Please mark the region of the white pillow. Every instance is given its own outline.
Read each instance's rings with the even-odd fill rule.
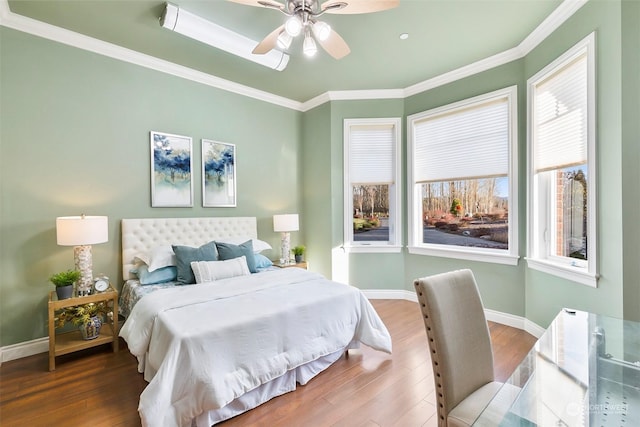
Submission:
[[[222,243],[229,243],[239,245],[247,241],[248,240],[252,240],[253,253],[259,253],[263,251],[268,249],[272,249],[269,243],[258,239],[251,239],[247,237],[231,237],[233,238],[219,239],[215,240]]]
[[[234,259],[219,261],[195,261],[191,262],[191,267],[193,271],[195,278],[197,284],[219,280],[238,276],[249,275],[251,274],[247,264],[245,255]]]
[[[140,261],[144,263],[148,266],[148,271],[152,272],[160,268],[177,265],[177,260],[171,245],[164,245],[160,246],[157,246],[147,253],[143,253],[139,254],[135,257],[135,261]]]

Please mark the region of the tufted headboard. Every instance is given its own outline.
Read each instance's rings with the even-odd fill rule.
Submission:
[[[204,217],[200,218],[160,218],[122,219],[122,253],[123,273],[124,281],[131,278],[130,271],[134,266],[134,259],[136,255],[146,252],[159,245],[176,244],[198,247],[213,240],[237,237],[257,238],[257,225],[255,217]]]

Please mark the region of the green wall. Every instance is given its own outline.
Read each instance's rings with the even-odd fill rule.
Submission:
[[[310,267],[330,277],[336,264],[349,265],[346,280],[361,288],[413,292],[412,281],[417,277],[458,268],[474,269],[486,307],[526,318],[545,327],[563,306],[640,320],[640,217],[639,171],[640,99],[640,3],[628,0],[612,1],[591,0],[525,58],[404,99],[329,102],[301,113],[0,27],[0,347],[46,336],[46,297],[53,286],[47,283],[49,274],[73,266],[72,248],[55,245],[55,216],[85,214],[109,216],[109,243],[94,246],[94,271],[107,274],[120,287],[120,220],[126,217],[257,216],[260,237],[273,245],[272,259],[279,256],[279,236],[271,230],[273,213],[300,212],[301,231],[292,235],[293,243],[307,244]],[[519,243],[521,259],[517,267],[409,254],[346,254],[341,250],[343,219],[343,119],[363,117],[403,117],[403,170],[406,166],[406,115],[516,84],[518,85],[519,127]],[[595,29],[597,33],[599,238],[601,279],[597,290],[526,268],[526,239],[526,79]],[[194,208],[150,208],[149,134],[150,129],[193,137],[194,179]],[[200,138],[206,138],[237,144],[238,208],[201,208]],[[406,245],[406,223],[402,240]],[[402,203],[406,206],[406,185]]]
[[[4,346],[46,336],[47,293],[55,288],[46,280],[51,273],[73,267],[73,248],[56,245],[55,220],[57,216],[87,214],[109,216],[109,243],[93,246],[94,272],[106,274],[121,287],[120,220],[127,217],[257,216],[259,236],[273,245],[272,259],[279,255],[279,235],[272,230],[272,214],[298,211],[300,188],[299,178],[301,113],[25,34],[0,26],[0,84],[1,89],[0,170],[1,194],[0,251],[0,345]],[[193,137],[194,208],[150,208],[150,129]],[[237,154],[237,208],[201,208],[201,137],[236,144]],[[293,232],[292,239],[296,244],[301,236]]]

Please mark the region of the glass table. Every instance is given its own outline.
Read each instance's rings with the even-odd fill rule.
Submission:
[[[477,419],[473,425],[490,427],[501,426],[640,426],[640,323],[575,310],[563,309]]]

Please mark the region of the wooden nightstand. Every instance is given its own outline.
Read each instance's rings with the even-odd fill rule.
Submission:
[[[296,267],[301,268],[306,270],[308,268],[306,260],[299,263],[293,263],[284,265],[280,265],[278,261],[274,261],[273,264],[275,267],[284,268]]]
[[[113,352],[118,352],[118,293],[111,285],[107,291],[87,296],[77,297],[61,300],[57,300],[56,291],[50,291],[48,306],[49,353],[49,371],[55,370],[55,357],[103,344],[112,343]],[[92,303],[100,302],[105,300],[113,307],[113,320],[106,319],[102,326],[99,337],[89,340],[84,340],[79,330],[75,330],[68,332],[57,334],[55,332],[55,312],[60,309]]]

